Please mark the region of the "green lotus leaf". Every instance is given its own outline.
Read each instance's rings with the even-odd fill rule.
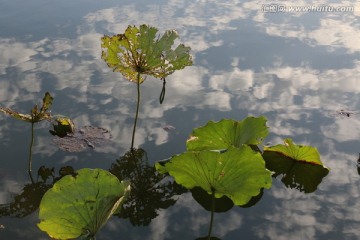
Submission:
[[[262,140],[266,137],[268,133],[268,129],[266,125],[267,118],[261,116],[259,117],[248,117],[241,121],[237,121],[230,119],[224,119],[218,122],[209,121],[205,126],[195,129],[187,141],[187,150],[191,151],[210,150],[215,150],[226,149],[232,146],[236,147],[240,147],[244,144],[252,145],[256,145],[262,142]]]
[[[274,172],[274,177],[281,175],[283,175],[282,182],[288,187],[297,189],[306,193],[310,193],[315,191],[322,180],[328,173],[329,169],[323,165],[320,159],[320,155],[317,149],[311,146],[295,145],[291,139],[284,139],[284,145],[280,144],[275,146],[264,148],[263,158],[264,158],[268,169]]]
[[[50,107],[52,104],[53,98],[48,91],[47,93],[46,91],[40,111],[39,112],[38,107],[36,104],[33,109],[32,108],[30,114],[23,114],[13,110],[9,108],[4,108],[0,107],[0,112],[2,112],[11,116],[19,120],[20,120],[33,123],[42,121],[43,120],[48,120],[52,117],[51,116],[50,112],[47,111]]]
[[[178,34],[173,30],[166,31],[162,37],[158,37],[158,29],[144,24],[138,28],[135,26],[128,26],[124,34],[120,34],[112,36],[104,36],[102,39],[102,57],[113,71],[121,73],[127,80],[134,82],[138,82],[138,72],[142,75],[149,75],[158,78],[164,78],[175,71],[183,68],[192,65],[192,60],[189,54],[190,48],[181,44],[174,48],[172,47],[176,38],[178,38]],[[142,76],[140,76],[140,84],[146,79]]]
[[[54,186],[46,192],[40,204],[39,217],[41,221],[37,226],[42,230],[47,232],[50,237],[57,239],[70,239],[77,238],[81,236],[86,236],[90,237],[94,236],[98,231],[107,221],[120,207],[130,189],[130,184],[127,182],[121,182],[113,175],[109,172],[101,169],[89,169],[85,168],[80,170],[76,174],[65,176],[53,185]]]
[[[200,187],[210,194],[214,193],[215,198],[219,198],[225,195],[231,199],[235,205],[245,205],[253,196],[257,196],[260,192],[260,188],[270,188],[272,181],[270,172],[265,167],[265,163],[259,152],[254,152],[248,145],[244,145],[240,148],[230,147],[227,151],[223,153],[212,151],[198,151],[186,152],[182,154],[174,156],[164,167],[160,164],[156,164],[157,170],[161,173],[168,173],[173,176],[176,182],[189,189],[196,187]]]
[[[299,161],[310,163],[323,166],[323,164],[320,159],[320,155],[317,149],[311,146],[297,145],[295,145],[291,139],[289,138],[288,138],[284,140],[284,144],[279,144],[275,146],[269,147],[264,147],[264,152],[268,152],[270,151],[279,153],[294,160]]]

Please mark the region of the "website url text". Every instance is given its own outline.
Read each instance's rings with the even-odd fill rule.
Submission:
[[[328,5],[314,6],[316,5],[308,6],[289,6],[281,4],[265,4],[263,5],[262,6],[262,11],[266,13],[291,12],[354,12],[354,7],[352,6],[332,6]]]

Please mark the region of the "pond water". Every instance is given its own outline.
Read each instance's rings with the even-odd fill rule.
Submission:
[[[293,3],[286,1],[192,1],[188,0],[150,1],[21,1],[0,1],[0,107],[8,107],[26,113],[49,91],[54,97],[52,113],[70,116],[77,126],[98,126],[111,131],[112,139],[108,144],[78,153],[63,152],[52,142],[48,123],[43,122],[35,125],[33,164],[34,175],[42,165],[57,170],[67,165],[77,169],[86,167],[108,169],[130,148],[132,128],[136,102],[136,87],[111,70],[101,58],[101,36],[123,33],[128,25],[148,24],[159,28],[161,33],[168,29],[176,29],[180,36],[180,41],[192,49],[194,65],[179,71],[168,77],[165,101],[159,104],[162,81],[149,78],[142,84],[142,98],[135,144],[145,150],[150,164],[184,151],[186,141],[193,128],[225,118],[240,120],[248,116],[266,116],[270,133],[265,142],[275,145],[290,137],[295,143],[314,146],[319,150],[322,162],[331,170],[315,192],[307,194],[285,187],[279,178],[274,180],[271,189],[265,191],[260,202],[249,208],[235,207],[228,212],[215,214],[213,235],[221,239],[360,239],[360,207],[359,176],[356,165],[360,149],[360,117],[357,113],[360,107],[360,34],[360,4],[353,0],[343,4],[324,0],[317,6],[342,7],[353,7],[350,11],[338,11],[312,10],[292,11]],[[6,208],[30,181],[27,171],[27,164],[31,125],[0,114],[0,201],[2,205],[0,215],[0,239],[49,239],[47,235],[38,229],[38,211],[28,206],[9,214]],[[148,226],[133,226],[129,220],[113,217],[99,232],[98,239],[193,239],[206,236],[211,214],[194,201],[190,193],[173,196],[177,203],[169,207],[156,210],[157,215]],[[297,1],[296,6],[314,7],[303,1]],[[26,200],[36,202],[34,194]]]

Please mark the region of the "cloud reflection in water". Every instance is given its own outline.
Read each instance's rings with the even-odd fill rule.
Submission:
[[[162,4],[148,2],[141,7],[137,4],[100,8],[84,15],[81,22],[76,24],[76,35],[69,36],[64,34],[26,41],[19,38],[0,37],[0,102],[6,107],[19,106],[19,111],[25,108],[26,102],[35,100],[45,91],[54,91],[55,103],[53,110],[69,116],[80,126],[89,124],[111,129],[115,142],[101,151],[114,154],[128,148],[135,105],[135,88],[118,74],[112,72],[100,58],[100,38],[103,34],[123,32],[128,24],[139,24],[146,23],[159,27],[160,31],[177,28],[182,42],[192,47],[195,62],[194,66],[175,73],[167,79],[167,90],[164,104],[160,105],[157,99],[161,89],[161,82],[150,78],[144,82],[139,126],[136,145],[152,142],[155,147],[170,143],[169,133],[160,127],[169,124],[169,112],[176,110],[189,117],[183,120],[194,127],[199,123],[192,121],[211,112],[216,117],[240,118],[244,115],[267,115],[271,133],[269,141],[276,145],[285,137],[294,137],[296,142],[319,147],[323,162],[332,170],[315,194],[306,195],[276,186],[266,193],[272,207],[261,201],[254,209],[232,211],[225,215],[215,216],[215,233],[224,238],[232,231],[244,232],[253,231],[252,236],[261,239],[314,239],[320,236],[331,239],[341,236],[345,238],[359,237],[358,187],[358,176],[355,170],[360,124],[358,114],[349,119],[333,118],[327,114],[340,109],[359,110],[360,76],[358,13],[330,13],[266,14],[260,10],[265,1],[180,1],[172,0]],[[200,236],[209,221],[200,206],[194,206],[188,196],[182,196],[176,207],[160,213],[151,226],[152,235],[158,239],[168,239],[166,231],[174,233],[189,229]],[[39,157],[48,158],[57,154],[58,150],[54,147],[48,147],[49,136],[40,131],[35,149]],[[0,136],[10,138],[10,130],[15,124],[0,114]],[[187,211],[187,224],[174,221],[171,214]],[[254,223],[247,231],[244,226],[247,222]],[[175,126],[180,132],[187,128],[183,126]],[[294,5],[289,1],[281,1],[282,4]],[[308,5],[304,0],[295,5]],[[325,0],[316,4],[330,4]],[[308,16],[312,20],[305,21]],[[355,5],[355,1],[348,2]],[[39,126],[40,130],[46,126]]]

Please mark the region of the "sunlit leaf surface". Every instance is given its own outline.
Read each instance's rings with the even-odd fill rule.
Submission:
[[[299,161],[310,163],[323,166],[323,165],[320,159],[320,155],[317,149],[311,146],[297,145],[294,144],[291,139],[288,138],[284,140],[284,144],[279,144],[275,146],[270,147],[266,147],[264,148],[264,152],[270,152],[268,151],[277,152],[294,160]]]
[[[283,174],[282,181],[287,187],[294,188],[307,193],[314,192],[323,179],[328,173],[329,169],[324,166],[320,159],[320,155],[316,148],[310,146],[296,145],[293,143],[291,139],[285,139],[283,145],[281,144],[271,147],[265,147],[264,149],[263,158],[265,159],[267,168],[275,173],[274,178]]]
[[[140,27],[132,26],[128,26],[124,34],[120,34],[112,36],[104,36],[102,39],[102,57],[113,70],[121,73],[124,77],[130,81],[137,82],[138,72],[142,75],[148,75],[158,78],[164,78],[175,71],[183,68],[192,65],[192,60],[189,54],[190,48],[181,44],[174,48],[173,47],[174,42],[178,37],[176,30],[169,30],[165,32],[163,36],[159,37],[157,28],[146,25],[140,25]],[[142,76],[140,78],[140,83],[146,79]]]
[[[81,236],[94,236],[98,231],[119,208],[123,202],[130,188],[129,182],[120,182],[117,177],[107,171],[99,169],[80,169],[75,176],[69,175],[63,177],[62,179],[55,183],[53,187],[46,192],[40,204],[40,208],[39,217],[41,221],[38,225],[40,229],[48,233],[49,236],[56,239],[70,239],[77,238]]]
[[[230,119],[224,119],[218,122],[209,121],[205,126],[193,130],[193,132],[190,137],[187,141],[187,149],[199,151],[200,150],[215,150],[226,149],[230,147],[230,146],[241,147],[242,144],[255,145],[259,144],[268,134],[268,129],[266,125],[266,118],[262,116],[258,117],[248,117],[242,121],[237,121]]]
[[[173,176],[176,182],[189,189],[196,187],[200,187],[210,194],[214,191],[216,199],[225,195],[231,199],[235,205],[245,205],[253,196],[257,196],[260,192],[260,188],[270,188],[272,181],[270,172],[265,167],[265,163],[260,154],[255,152],[248,146],[244,145],[240,149],[231,147],[223,153],[211,151],[204,151],[186,152],[182,154],[174,156],[170,161],[163,166],[156,164],[158,171],[162,173],[168,173]]]

